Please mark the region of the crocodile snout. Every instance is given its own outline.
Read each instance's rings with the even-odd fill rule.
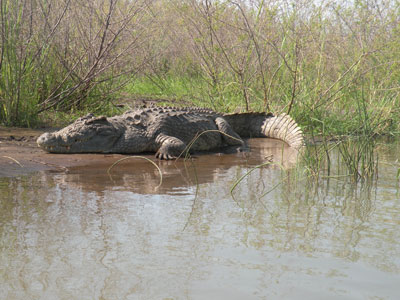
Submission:
[[[45,133],[38,137],[37,142],[38,146],[42,147],[49,144],[52,139],[52,134],[50,133]]]
[[[60,152],[56,149],[61,148],[64,150],[69,150],[69,146],[60,144],[60,138],[56,135],[52,133],[43,133],[37,140],[37,142],[38,146],[45,150],[49,152]]]

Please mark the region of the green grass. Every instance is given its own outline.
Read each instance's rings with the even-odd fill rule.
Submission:
[[[351,90],[343,90],[340,98],[333,104],[312,109],[311,100],[307,98],[299,98],[293,108],[291,114],[309,136],[327,136],[331,137],[340,136],[361,136],[390,135],[397,136],[400,132],[399,112],[398,101],[391,94],[385,95],[381,98],[373,93],[367,94],[360,88],[355,91]],[[223,112],[243,111],[243,102],[241,97],[237,95],[237,90],[227,83],[218,97],[211,97],[209,87],[200,78],[180,77],[171,75],[162,79],[156,78],[142,77],[125,87],[124,93],[135,99],[145,98],[150,99],[164,99],[159,104],[168,105],[208,107]],[[272,104],[272,112],[285,112],[288,103],[283,102]],[[261,99],[254,97],[252,109],[258,111],[262,110],[263,103]]]
[[[37,100],[26,100],[21,108],[18,123],[6,117],[7,110],[3,108],[3,125],[12,125],[32,127],[43,126],[62,126],[75,119],[89,112],[110,116],[121,113],[124,109],[118,108],[115,104],[124,103],[131,107],[134,99],[160,99],[159,105],[169,105],[207,107],[222,112],[244,111],[243,100],[236,86],[228,80],[216,91],[211,88],[205,80],[198,76],[180,76],[169,74],[162,78],[145,76],[137,77],[116,93],[105,99],[98,97],[102,92],[101,88],[92,91],[84,103],[79,106],[72,106],[67,109],[61,107],[43,112],[39,115],[35,113]],[[400,132],[400,113],[398,104],[399,100],[390,93],[381,96],[373,91],[353,90],[341,90],[342,96],[332,104],[315,108],[312,107],[312,99],[299,96],[292,110],[291,114],[308,136],[326,136],[330,137],[343,136],[357,136],[366,135],[370,136],[387,135],[398,136]],[[271,110],[277,113],[287,111],[288,99],[271,104]],[[252,99],[252,110],[257,111],[263,110],[263,100],[255,95]],[[289,91],[280,98],[282,99],[289,98]]]
[[[242,108],[242,98],[238,95],[236,87],[228,83],[224,86],[217,90],[212,89],[205,80],[197,76],[179,76],[171,74],[162,78],[146,76],[141,76],[125,87],[124,93],[134,98],[138,98],[163,99],[160,104],[187,106],[206,107],[222,112],[231,112]]]
[[[105,20],[81,27],[81,16],[74,13],[72,2],[60,7],[51,3],[55,1],[1,1],[0,70],[0,125],[35,127],[45,124],[61,125],[88,112],[110,115],[122,112],[114,105],[122,103],[132,106],[135,99],[152,99],[163,105],[208,107],[221,112],[263,111],[269,110],[275,113],[289,112],[309,137],[323,136],[327,137],[400,135],[400,28],[398,20],[400,5],[397,1],[379,1],[372,7],[365,1],[354,1],[345,6],[332,2],[310,1],[298,7],[296,1],[289,1],[287,7],[278,2],[261,1],[258,8],[246,6],[246,0],[238,3],[211,1],[208,8],[201,2],[194,6],[188,1],[158,2],[148,9],[161,12],[148,15],[146,10],[141,10],[140,23],[151,27],[138,36],[134,35],[136,22],[119,29],[121,19],[135,21],[118,14],[126,12],[118,8],[118,13],[110,15],[113,28],[101,35]],[[97,20],[99,12],[92,6],[84,8],[87,14]],[[113,39],[112,34],[127,29],[123,36]],[[106,53],[101,52],[113,41],[113,49]],[[35,9],[37,3],[50,9]],[[86,41],[88,36],[96,36],[96,40]],[[56,22],[61,15],[66,18]],[[135,1],[126,4],[135,5]]]

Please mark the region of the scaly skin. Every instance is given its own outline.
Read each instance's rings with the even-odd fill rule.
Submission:
[[[220,114],[208,109],[189,108],[154,107],[150,108],[139,108],[111,118],[101,117],[95,117],[91,114],[78,119],[70,125],[56,132],[42,134],[37,141],[38,145],[46,151],[53,153],[129,153],[156,152],[156,157],[160,159],[172,159],[178,157],[195,138],[197,140],[190,147],[190,151],[205,151],[223,147],[227,145],[234,146],[241,146],[245,144],[241,137],[265,137],[278,138],[286,142],[292,147],[299,148],[303,145],[302,132],[295,122],[287,115],[283,115],[276,117],[271,114],[259,113],[229,114]]]

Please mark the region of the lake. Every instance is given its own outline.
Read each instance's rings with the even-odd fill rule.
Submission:
[[[107,162],[72,167],[65,170],[47,170],[16,176],[0,178],[0,299],[400,299],[400,182],[398,178],[400,151],[400,142],[386,142],[377,144],[378,169],[371,180],[352,182],[338,150],[332,149],[330,173],[322,172],[318,179],[309,176],[304,164],[298,163],[302,158],[279,142],[265,139],[251,139],[251,153],[214,154],[200,155],[193,159],[164,162],[153,159],[162,172],[145,159],[135,158],[122,161],[107,172],[111,165]]]

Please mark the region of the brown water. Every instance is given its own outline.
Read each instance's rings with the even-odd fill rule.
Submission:
[[[296,159],[285,152],[281,161],[282,147],[266,140],[252,140],[252,153],[198,156],[194,161],[157,162],[163,174],[162,185],[157,169],[144,159],[133,159],[122,162],[107,173],[109,163],[70,168],[67,172],[44,171],[24,176],[0,179],[0,299],[400,299],[400,187],[396,174],[399,168],[400,144],[379,145],[379,166],[378,179],[369,184],[352,185],[346,176],[337,152],[332,153],[332,175],[330,179],[320,179],[318,185],[307,180],[302,169],[291,169]],[[270,155],[285,168],[268,165],[253,171],[230,192],[236,181],[253,167],[264,162]]]

